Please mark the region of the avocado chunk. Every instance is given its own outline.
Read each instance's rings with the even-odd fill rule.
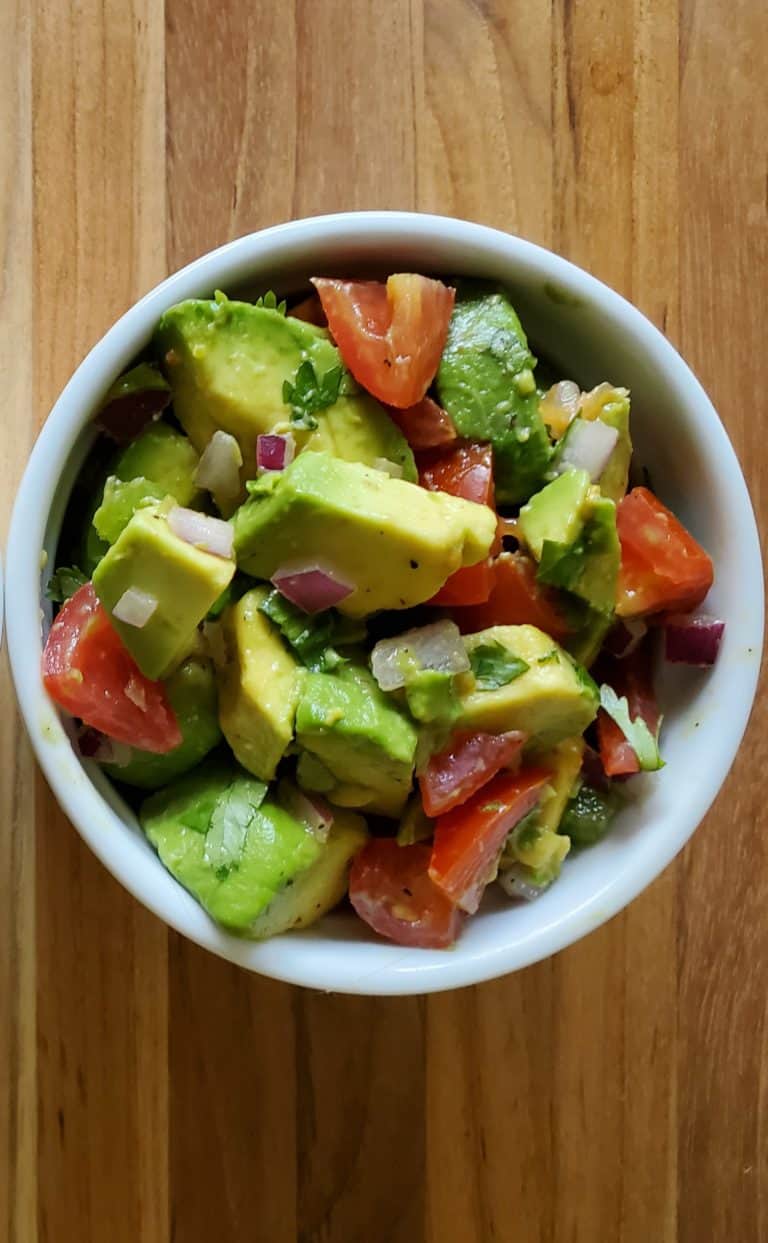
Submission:
[[[599,703],[597,687],[589,676],[550,636],[530,625],[514,626],[496,626],[463,638],[471,661],[475,649],[501,646],[512,657],[526,665],[525,670],[496,688],[479,689],[473,674],[461,675],[465,682],[461,692],[461,715],[456,725],[462,729],[485,730],[494,734],[517,729],[528,734],[530,747],[549,748],[565,738],[581,734],[595,717]]]
[[[358,618],[382,609],[405,609],[430,599],[456,569],[477,563],[487,555],[496,533],[496,516],[490,508],[440,492],[432,492],[359,463],[345,462],[323,452],[301,454],[285,471],[268,476],[251,486],[252,496],[233,516],[237,565],[252,576],[268,580],[280,569],[320,564],[332,567],[337,576],[355,587],[337,606],[340,613]]]
[[[221,659],[217,659],[220,722],[224,734],[234,754],[243,767],[266,782],[272,780],[279,762],[293,738],[294,722],[299,693],[300,671],[296,659],[283,642],[276,627],[263,612],[261,607],[269,593],[266,587],[251,589],[223,613],[221,621],[222,645]]]
[[[541,832],[546,831],[557,832],[567,804],[574,790],[581,768],[585,745],[582,736],[565,739],[549,750],[537,756],[537,765],[550,769],[551,773],[547,791],[539,803],[536,825]]]
[[[382,457],[401,465],[405,478],[416,479],[415,462],[406,440],[381,406],[355,386],[345,373],[337,401],[316,413],[314,429],[291,420],[291,407],[284,402],[284,385],[294,385],[301,363],[310,362],[319,380],[343,363],[326,330],[284,314],[276,308],[229,300],[220,295],[214,300],[188,300],[170,308],[162,316],[154,337],[173,393],[174,413],[201,454],[217,429],[230,433],[238,442],[243,458],[242,481],[256,477],[256,442],[259,434],[293,431],[298,449],[323,450],[350,461],[372,462]]]
[[[93,525],[100,540],[109,545],[115,542],[137,508],[158,503],[170,496],[181,506],[191,506],[201,496],[193,479],[200,458],[188,438],[164,423],[152,423],[130,444],[120,452],[105,483],[100,503],[93,517]]]
[[[581,533],[585,519],[590,509],[590,478],[587,472],[582,470],[568,470],[553,480],[531,497],[527,504],[521,508],[519,516],[519,527],[525,543],[537,561],[541,561],[545,543],[563,546],[572,545]]]
[[[211,662],[193,656],[178,667],[165,684],[167,695],[180,727],[182,735],[182,743],[172,751],[165,754],[155,754],[132,747],[126,762],[121,764],[103,764],[103,768],[113,779],[128,785],[149,790],[157,789],[181,776],[199,764],[218,743],[222,736],[218,718],[216,685]]]
[[[255,938],[268,938],[290,930],[309,926],[337,905],[347,892],[350,863],[366,841],[368,836],[364,819],[353,812],[337,809],[328,836],[316,861],[308,868],[301,872],[278,893],[264,912],[252,923],[249,935]]]
[[[297,778],[308,789],[321,789],[332,803],[342,806],[355,806],[393,818],[400,814],[411,789],[417,734],[412,723],[379,688],[371,674],[361,666],[347,665],[332,673],[307,673],[303,681],[296,716],[296,740],[315,763],[298,763]]]
[[[539,399],[533,373],[536,363],[515,310],[504,290],[471,283],[460,285],[437,378],[438,399],[464,437],[492,443],[497,500],[505,504],[523,501],[541,484],[550,461],[551,447],[546,426],[539,412]]]
[[[184,541],[172,531],[168,523],[168,507],[157,506],[138,509],[95,570],[93,577],[94,589],[129,651],[144,674],[151,679],[166,677],[188,653],[197,627],[233,577],[234,561],[213,555]],[[156,608],[143,627],[128,625],[113,615],[126,590],[133,588],[156,601]]]
[[[583,600],[593,610],[601,614],[611,616],[615,607],[617,583],[621,555],[616,522],[616,506],[612,500],[600,496],[591,502],[589,515],[578,538],[569,547],[545,540],[537,577],[544,583],[564,589]]]
[[[167,869],[201,904],[214,920],[236,933],[253,936],[256,922],[285,888],[320,859],[324,846],[306,827],[277,804],[265,800],[266,786],[227,761],[212,757],[198,769],[148,798],[140,808],[140,824]]]

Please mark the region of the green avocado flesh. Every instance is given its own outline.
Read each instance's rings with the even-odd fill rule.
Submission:
[[[467,282],[459,291],[437,377],[438,398],[463,437],[493,444],[496,497],[501,503],[522,502],[541,484],[551,456],[549,437],[538,407],[539,398],[533,373],[536,361],[529,350],[525,333],[505,291]]]

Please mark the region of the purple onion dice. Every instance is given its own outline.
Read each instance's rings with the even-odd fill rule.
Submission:
[[[260,471],[282,471],[292,462],[295,454],[295,441],[291,432],[284,435],[274,434],[262,434],[257,437],[257,466]]]
[[[313,614],[334,607],[354,592],[354,585],[344,581],[336,571],[313,561],[304,565],[285,566],[277,570],[271,579],[272,583],[283,596],[305,612]]]
[[[725,629],[725,622],[704,617],[680,616],[669,617],[665,623],[665,659],[672,663],[682,663],[704,668],[713,666],[717,658]]]

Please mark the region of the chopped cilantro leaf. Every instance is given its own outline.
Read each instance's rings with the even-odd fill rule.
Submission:
[[[338,399],[344,368],[340,365],[331,368],[319,377],[312,362],[305,359],[299,366],[294,381],[285,380],[283,384],[283,401],[291,407],[291,420],[295,426],[312,430],[318,426],[316,413],[334,404]]]
[[[509,683],[526,672],[529,667],[525,661],[511,653],[498,642],[494,642],[486,644],[480,644],[471,651],[469,655],[471,669],[479,690],[495,690]]]
[[[212,813],[204,847],[204,859],[215,871],[218,878],[224,879],[234,867],[239,865],[248,829],[267,791],[266,783],[250,778],[237,778],[217,801]]]
[[[603,684],[600,688],[600,703],[602,708],[616,723],[635,752],[641,771],[657,771],[665,765],[661,758],[658,745],[658,737],[661,724],[661,718],[654,737],[645,721],[640,717],[632,721],[626,696],[619,698],[610,686]]]
[[[280,315],[286,315],[287,305],[285,300],[278,301],[274,290],[269,290],[257,299],[255,305],[263,308],[276,310]]]
[[[88,582],[87,576],[77,567],[58,567],[46,586],[45,593],[48,599],[56,603],[64,603],[68,600],[83,586]]]

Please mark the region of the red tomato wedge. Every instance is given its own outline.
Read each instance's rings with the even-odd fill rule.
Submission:
[[[551,775],[549,770],[532,768],[515,773],[500,773],[462,805],[438,818],[435,829],[429,875],[445,896],[470,915],[477,910],[486,886],[492,878],[498,857],[508,833],[536,804]]]
[[[608,683],[615,691],[618,696],[627,698],[630,719],[643,719],[653,734],[659,724],[659,712],[653,684],[651,646],[646,640],[631,655],[622,660],[613,660],[601,662],[600,672],[601,680]],[[600,757],[606,775],[610,777],[633,775],[641,770],[634,750],[621,729],[604,710],[600,708],[597,719],[597,732]]]
[[[454,445],[459,435],[448,413],[429,397],[424,397],[422,401],[401,410],[391,406],[388,412],[403,434],[413,450],[420,451]]]
[[[429,874],[431,846],[421,843],[400,847],[393,838],[378,838],[370,841],[354,859],[350,874],[349,894],[352,905],[362,920],[381,935],[403,945],[427,948],[447,948],[456,940],[463,920],[462,914],[431,880]]]
[[[160,754],[171,751],[181,743],[182,735],[162,683],[149,680],[141,672],[119,637],[89,583],[80,588],[59,612],[50,630],[42,658],[43,681],[52,699],[65,710],[107,736],[140,749]]]
[[[394,274],[385,283],[352,281],[327,278],[313,278],[332,335],[346,365],[356,380],[375,397],[387,404],[403,410],[421,401],[434,377],[443,352],[456,291],[437,280],[414,274]]]
[[[647,488],[639,487],[634,489],[621,500],[617,508],[617,525],[621,546],[621,562],[618,585],[616,610],[619,616],[628,617],[661,611],[689,612],[702,602],[713,582],[714,572],[710,557],[670,511]]]
[[[528,624],[536,626],[558,640],[562,639],[568,634],[568,627],[553,601],[555,595],[537,583],[535,564],[522,553],[503,553],[491,563],[491,590],[487,601],[474,606],[454,610],[453,617],[462,633],[472,633],[496,625],[511,625]]]
[[[429,817],[438,817],[464,802],[503,768],[510,768],[519,756],[527,736],[521,732],[512,731],[501,735],[462,732],[455,734],[444,750],[432,756],[425,770],[419,778],[419,782],[424,810]]]
[[[490,445],[462,443],[447,452],[423,454],[419,462],[420,485],[431,491],[440,491],[493,508],[495,503],[492,450]],[[491,561],[487,559],[477,565],[461,569],[449,578],[429,603],[446,606],[465,606],[483,603],[488,600],[492,586]],[[496,542],[500,547],[500,535]]]

